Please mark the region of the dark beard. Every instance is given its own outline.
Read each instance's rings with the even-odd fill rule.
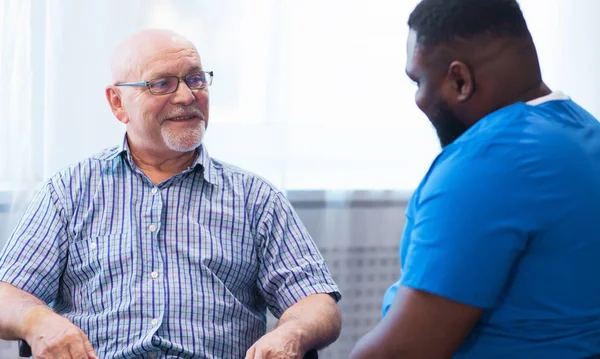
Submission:
[[[442,147],[443,148],[450,144],[464,133],[468,128],[451,110],[443,101],[438,107],[436,115],[431,117],[430,119],[435,128]]]

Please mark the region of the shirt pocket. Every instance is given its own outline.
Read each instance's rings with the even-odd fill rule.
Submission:
[[[212,280],[220,282],[226,289],[237,297],[244,296],[248,292],[248,288],[255,288],[258,270],[258,262],[253,238],[247,233],[221,230],[220,228],[214,228],[204,225],[193,224],[190,228],[189,242],[184,245],[178,244],[185,252],[180,254],[189,257],[192,263],[198,263],[205,275],[209,274]]]
[[[85,310],[97,313],[112,309],[116,302],[123,300],[123,295],[130,290],[129,286],[133,283],[137,274],[133,269],[133,263],[134,253],[140,249],[134,233],[120,233],[94,237],[72,242],[69,246],[68,264],[63,277],[64,284],[74,309],[80,307]]]

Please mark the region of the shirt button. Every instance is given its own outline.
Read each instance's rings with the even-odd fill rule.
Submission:
[[[149,358],[154,359],[158,357],[158,354],[156,352],[152,352],[149,354]]]
[[[92,249],[96,249],[97,248],[97,244],[94,242],[90,244],[90,248]]]
[[[157,279],[159,276],[160,275],[156,272],[152,272],[151,275],[151,276],[153,279]]]
[[[155,232],[157,230],[157,226],[155,224],[151,224],[149,227],[150,232]]]
[[[157,326],[158,324],[158,320],[156,319],[152,319],[151,324],[153,326]]]
[[[152,194],[156,194],[158,192],[158,188],[157,187],[153,187],[151,191]]]

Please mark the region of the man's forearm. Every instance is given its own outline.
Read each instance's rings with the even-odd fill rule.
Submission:
[[[0,316],[0,339],[9,340],[23,339],[26,334],[27,321],[31,319],[32,308],[41,307],[39,309],[50,310],[45,303],[34,296],[6,283],[0,282]]]
[[[289,308],[285,311],[276,325],[276,329],[295,331],[300,336],[303,349],[306,351],[313,349],[322,349],[335,341],[339,336],[341,329],[341,313],[335,300],[328,294],[315,294],[305,298]]]

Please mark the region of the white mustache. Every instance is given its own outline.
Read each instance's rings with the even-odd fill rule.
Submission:
[[[162,117],[162,121],[161,122],[172,118],[192,116],[198,117],[202,120],[204,121],[205,117],[201,110],[197,108],[189,107],[191,108],[177,108],[171,111]]]

